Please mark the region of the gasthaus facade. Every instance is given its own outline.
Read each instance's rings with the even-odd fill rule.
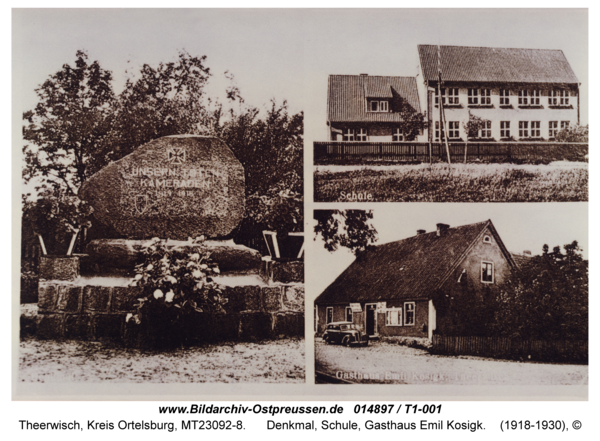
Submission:
[[[505,247],[491,220],[453,228],[439,222],[435,231],[418,230],[416,235],[400,241],[379,245],[366,250],[315,300],[315,315],[317,335],[321,335],[329,322],[348,321],[362,325],[370,338],[402,336],[427,338],[431,339],[435,330],[442,332],[453,325],[450,319],[436,313],[438,305],[466,285],[473,287],[468,293],[481,297],[483,302],[494,288],[508,278],[511,268],[517,265],[514,257]]]

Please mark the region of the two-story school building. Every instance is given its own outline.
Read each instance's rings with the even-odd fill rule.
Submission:
[[[560,129],[579,123],[579,82],[562,51],[554,50],[418,45],[419,67],[418,83],[420,100],[423,108],[427,109],[431,140],[440,141],[440,120],[439,101],[443,104],[448,137],[450,141],[465,141],[471,139],[481,141],[528,141],[539,140],[552,141]],[[470,115],[484,119],[484,125],[475,133],[467,134],[465,124],[469,122]],[[438,86],[440,74],[442,79],[441,96]]]

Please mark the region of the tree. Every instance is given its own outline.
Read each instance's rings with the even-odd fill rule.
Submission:
[[[373,217],[372,211],[356,210],[314,210],[314,217],[318,224],[314,227],[315,235],[315,240],[320,234],[324,242],[324,246],[328,251],[332,252],[338,249],[339,245],[350,249],[353,253],[357,255],[364,251],[377,241],[377,232],[370,222]]]
[[[207,111],[204,88],[210,76],[210,70],[205,65],[206,56],[197,57],[183,51],[178,54],[177,62],[160,63],[155,68],[145,63],[142,67],[138,78],[128,78],[124,89],[118,97],[111,117],[110,132],[106,142],[102,146],[102,150],[97,152],[94,169],[98,170],[112,161],[117,160],[130,153],[136,148],[152,140],[165,136],[181,134],[202,134],[207,132],[206,127],[209,116]]]
[[[487,128],[490,121],[477,116],[472,114],[469,109],[469,119],[467,123],[463,123],[463,127],[467,135],[467,143],[470,138],[477,138],[480,130],[483,130]],[[465,144],[464,164],[467,162],[468,144]]]
[[[263,229],[274,230],[282,235],[303,230],[303,113],[289,115],[287,101],[278,106],[273,100],[263,120],[260,116],[260,111],[253,107],[247,107],[237,113],[231,110],[226,121],[221,122],[222,115],[220,107],[215,111],[214,134],[223,139],[243,165],[245,171],[246,187],[246,216],[236,236],[242,244],[250,237],[260,236]]]
[[[111,86],[112,76],[110,71],[102,69],[97,61],[88,64],[88,54],[80,49],[76,54],[75,68],[65,63],[62,70],[53,75],[35,90],[40,100],[34,110],[24,112],[23,119],[28,123],[23,128],[23,138],[27,143],[23,149],[26,164],[23,173],[24,181],[28,182],[35,178],[55,188],[63,187],[70,195],[75,195],[79,187],[90,174],[89,166],[97,156],[97,149],[104,141],[109,128],[108,123],[115,97]]]
[[[589,126],[576,125],[572,127],[568,126],[562,129],[557,134],[555,138],[555,142],[589,142]]]
[[[403,100],[400,113],[401,119],[400,127],[405,137],[405,140],[410,141],[414,140],[419,135],[423,132],[426,124],[426,119],[424,114],[416,112],[407,102]]]
[[[498,297],[496,325],[502,335],[517,338],[551,340],[587,339],[588,331],[588,262],[583,259],[578,243],[575,241],[564,246],[564,254],[558,246],[550,252],[545,244],[543,254],[529,259],[514,271],[509,283],[505,284]]]

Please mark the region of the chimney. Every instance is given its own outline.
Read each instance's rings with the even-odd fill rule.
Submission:
[[[418,229],[417,231],[417,235],[421,235],[426,233],[426,230],[422,229]]]
[[[440,236],[444,234],[445,232],[449,227],[449,225],[448,224],[438,223],[436,224],[437,228],[437,236]]]
[[[360,76],[364,76],[365,77],[369,75],[366,73],[361,73]]]
[[[530,256],[531,256],[531,251],[529,250],[524,250],[523,253],[523,255]]]

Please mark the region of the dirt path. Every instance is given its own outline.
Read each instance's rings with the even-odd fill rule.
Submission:
[[[354,382],[373,383],[419,384],[492,385],[571,385],[588,384],[588,365],[554,364],[497,360],[481,357],[461,356],[457,357],[430,355],[427,351],[383,342],[373,342],[366,348],[349,348],[341,346],[330,346],[317,339],[315,343],[315,369],[329,375]]]
[[[259,343],[233,343],[159,352],[145,352],[94,342],[69,341],[62,342],[27,339],[20,343],[19,380],[25,382],[66,382],[163,383],[221,382],[228,383],[305,383],[305,341],[289,339]]]

